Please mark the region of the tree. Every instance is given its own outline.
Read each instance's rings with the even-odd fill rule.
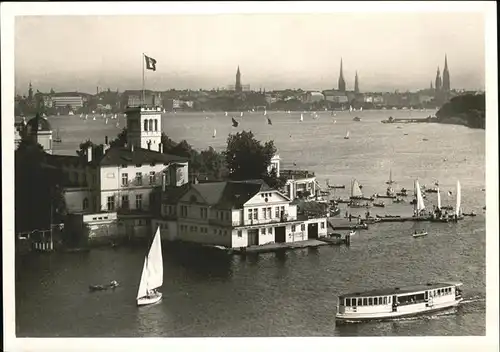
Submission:
[[[28,138],[23,138],[18,149],[15,152],[15,227],[16,232],[32,231],[36,229],[49,229],[50,223],[57,223],[61,221],[66,212],[66,207],[63,192],[61,186],[64,181],[62,170],[48,164],[47,155],[39,144]]]
[[[125,126],[120,133],[119,133],[115,139],[109,142],[111,148],[112,147],[125,147],[125,146],[127,142],[127,129]]]
[[[276,152],[276,148],[273,141],[268,141],[263,145],[255,139],[252,131],[242,131],[228,137],[226,150],[224,154],[226,164],[229,171],[229,178],[233,180],[258,179],[262,179],[268,177],[268,167],[273,156]]]

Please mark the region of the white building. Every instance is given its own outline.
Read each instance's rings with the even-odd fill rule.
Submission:
[[[44,152],[48,154],[52,154],[53,141],[52,136],[52,129],[50,124],[47,119],[37,114],[36,116],[28,121],[26,125],[26,130],[19,133],[26,133],[27,137],[32,139],[43,147]]]
[[[214,245],[218,245],[230,248],[244,247],[269,243],[280,243],[300,241],[326,236],[327,232],[326,218],[309,219],[297,217],[297,206],[290,204],[291,200],[276,190],[271,189],[261,180],[221,182],[195,184],[191,184],[177,195],[178,201],[174,200],[170,202],[166,200],[162,203],[161,216],[153,221],[153,229],[160,225],[162,237],[171,240],[179,240]]]

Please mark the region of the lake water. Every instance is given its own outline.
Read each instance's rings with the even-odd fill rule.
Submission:
[[[135,301],[146,247],[93,250],[89,253],[69,254],[32,254],[16,258],[16,331],[18,336],[83,336],[115,337],[154,336],[357,336],[484,335],[486,310],[485,247],[485,193],[481,190],[485,185],[485,132],[460,126],[435,124],[383,124],[379,122],[389,117],[410,117],[410,111],[378,111],[319,113],[315,120],[310,113],[304,113],[304,122],[299,122],[300,113],[267,112],[273,124],[268,126],[262,113],[228,113],[168,113],[163,115],[162,130],[175,141],[185,139],[198,150],[212,146],[218,150],[224,149],[228,133],[251,129],[259,141],[275,140],[284,168],[296,167],[316,172],[320,184],[349,184],[354,177],[361,183],[365,194],[384,193],[391,168],[397,189],[404,187],[411,190],[415,177],[428,186],[439,180],[444,204],[454,205],[456,180],[460,180],[462,188],[462,209],[467,212],[474,210],[478,215],[455,224],[435,223],[377,223],[353,237],[350,247],[325,247],[259,255],[246,257],[180,252],[164,244],[164,300],[158,305],[137,309]],[[335,324],[337,295],[350,291],[450,280],[464,282],[465,303],[454,310],[423,317],[341,326]],[[55,147],[57,153],[72,154],[86,137],[101,144],[106,134],[112,139],[125,124],[124,116],[119,118],[120,126],[113,119],[107,124],[100,118],[85,121],[76,116],[48,117],[54,130],[58,129],[63,142]],[[407,204],[395,204],[371,210],[378,214],[411,214],[412,208]],[[105,283],[115,279],[122,285],[113,291],[89,293],[87,285]],[[418,225],[429,231],[429,236],[416,239],[409,236]],[[435,111],[412,111],[411,117],[426,117]],[[432,193],[426,200],[427,207],[437,203]],[[238,128],[231,127],[231,115],[241,122]],[[347,189],[336,192],[336,196],[349,196]],[[361,122],[352,121],[353,116],[360,116]],[[211,138],[215,127],[218,137]],[[343,138],[350,130],[350,139]]]

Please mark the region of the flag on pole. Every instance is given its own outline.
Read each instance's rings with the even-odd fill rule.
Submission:
[[[145,55],[144,55],[146,62],[146,69],[156,71],[156,63],[157,61],[153,58],[149,57]]]

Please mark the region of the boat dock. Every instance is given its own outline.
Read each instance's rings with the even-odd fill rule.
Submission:
[[[236,254],[240,255],[262,253],[276,252],[280,251],[307,248],[312,248],[324,246],[333,245],[349,244],[350,240],[346,238],[330,237],[324,237],[326,238],[315,239],[311,239],[303,241],[299,241],[286,243],[271,243],[262,245],[227,249],[225,250],[230,254]]]

